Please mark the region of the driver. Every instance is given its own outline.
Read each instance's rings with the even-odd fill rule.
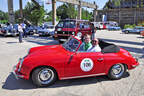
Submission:
[[[94,38],[92,41],[92,45],[91,48],[90,48],[86,51],[91,52],[101,52],[101,48],[100,48],[98,39],[95,37]]]

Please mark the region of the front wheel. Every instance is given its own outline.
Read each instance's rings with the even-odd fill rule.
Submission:
[[[42,87],[52,85],[54,82],[55,84],[55,82],[57,79],[56,71],[50,67],[40,67],[42,68],[35,69],[33,73],[32,74],[32,79],[33,83],[39,87]]]
[[[126,66],[122,64],[116,64],[112,66],[109,71],[108,76],[110,79],[116,80],[122,78],[126,72]]]

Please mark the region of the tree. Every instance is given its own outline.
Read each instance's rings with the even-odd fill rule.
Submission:
[[[62,19],[70,18],[71,19],[75,19],[77,15],[77,11],[75,10],[75,6],[71,4],[67,3],[65,4],[64,4],[58,7],[57,10],[57,16]]]
[[[78,11],[75,7],[75,5],[67,3],[64,4],[58,7],[56,11],[57,11],[57,18],[60,19],[64,19],[68,18],[72,19],[76,19],[77,15],[78,15]],[[82,19],[90,20],[92,17],[92,13],[91,13],[86,10],[82,8]],[[48,16],[48,20],[52,20],[52,11],[51,11],[47,14]]]
[[[7,23],[8,21],[8,13],[6,11],[6,13],[0,10],[0,22],[3,23]]]
[[[40,8],[36,8],[35,6],[37,6],[35,4],[31,2],[32,3],[28,2],[24,9],[23,14],[24,12],[24,17],[31,22],[33,23],[31,24],[37,25],[43,22],[45,13],[44,8],[42,5]]]
[[[93,16],[92,12],[90,13],[86,10],[82,8],[82,17],[81,18],[85,20],[91,20],[92,18],[92,14]]]

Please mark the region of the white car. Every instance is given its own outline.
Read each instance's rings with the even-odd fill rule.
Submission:
[[[49,26],[43,27],[37,30],[40,37],[41,36],[49,36],[54,35],[55,26],[51,25],[47,25]]]

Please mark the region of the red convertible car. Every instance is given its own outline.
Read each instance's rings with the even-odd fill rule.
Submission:
[[[25,80],[31,79],[35,85],[40,86],[47,86],[53,84],[58,78],[59,80],[70,79],[79,78],[97,76],[102,75],[106,75],[111,79],[119,79],[124,76],[128,68],[128,70],[134,69],[134,68],[139,65],[138,60],[132,57],[132,55],[127,51],[113,44],[107,43],[101,40],[100,40],[99,44],[102,50],[101,52],[87,52],[83,51],[81,47],[82,43],[80,39],[72,36],[64,44],[60,45],[53,45],[43,46],[31,48],[26,56],[21,59],[20,60],[18,64],[14,67],[14,71],[13,72],[16,78],[20,78],[27,79]]]

